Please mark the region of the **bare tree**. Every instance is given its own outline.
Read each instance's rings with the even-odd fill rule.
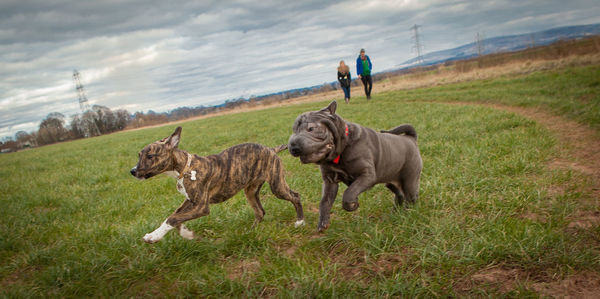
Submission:
[[[35,137],[33,134],[30,134],[24,131],[18,131],[15,135],[15,139],[17,143],[17,146],[21,149],[23,148],[36,146]]]
[[[116,119],[116,130],[121,130],[125,129],[130,119],[130,116],[128,111],[123,109],[120,109],[114,112]]]
[[[86,131],[88,135],[87,134],[88,137],[101,135],[101,132],[97,124],[97,119],[98,117],[95,112],[91,110],[88,110],[82,114],[81,117],[82,126]]]
[[[80,116],[81,115],[77,114],[73,116],[71,120],[70,127],[71,134],[74,139],[85,138],[86,136],[86,131],[85,124],[80,117]]]
[[[63,114],[56,112],[51,113],[40,123],[38,133],[38,139],[37,137],[38,144],[49,144],[54,143],[65,140],[68,136],[68,132],[64,125],[65,122]]]

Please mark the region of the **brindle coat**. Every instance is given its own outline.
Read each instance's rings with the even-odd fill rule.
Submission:
[[[276,148],[271,148],[256,144],[249,143],[233,146],[216,155],[211,155],[203,157],[189,154],[178,147],[182,127],[178,127],[172,135],[159,141],[147,145],[139,154],[138,165],[131,170],[131,174],[140,179],[146,179],[165,172],[177,179],[177,189],[187,197],[182,205],[170,216],[166,220],[160,228],[145,236],[144,240],[149,243],[157,242],[171,229],[175,226],[183,237],[192,238],[193,234],[183,226],[184,222],[209,214],[209,205],[222,202],[232,197],[242,189],[248,201],[255,213],[255,225],[263,219],[265,213],[259,198],[259,191],[264,183],[268,182],[272,191],[276,197],[289,201],[294,205],[297,215],[296,225],[303,225],[303,211],[299,194],[290,189],[284,178],[284,170],[282,162],[277,153],[287,148],[285,144]]]

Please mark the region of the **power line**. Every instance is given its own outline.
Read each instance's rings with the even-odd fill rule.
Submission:
[[[424,60],[422,56],[423,47],[422,42],[422,37],[419,32],[419,28],[423,27],[422,26],[415,24],[410,28],[408,28],[412,31],[412,35],[411,37],[414,42],[414,44],[412,48],[412,50],[417,52],[417,64],[425,63],[424,62]]]
[[[85,116],[86,113],[92,113],[94,117],[96,112],[90,111],[90,108],[83,84],[81,82],[80,73],[76,70],[74,70],[73,75],[73,79],[75,86],[82,115],[81,119],[84,124],[83,127],[85,137],[90,137],[92,132],[97,136],[101,134],[98,127],[94,120],[95,117],[91,118],[89,116]]]
[[[476,35],[476,44],[478,56],[482,56],[483,53],[484,55],[484,43],[483,41],[484,39],[483,35],[480,35],[479,31]]]
[[[90,110],[87,97],[85,94],[85,92],[83,84],[81,83],[80,74],[77,70],[73,70],[73,80],[75,85],[81,112],[84,113],[88,110]]]

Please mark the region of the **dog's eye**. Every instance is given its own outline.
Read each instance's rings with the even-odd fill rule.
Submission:
[[[150,159],[151,159],[155,156],[151,154],[147,154],[147,158]]]
[[[313,132],[314,131],[314,127],[310,127],[306,130],[308,130],[308,132]]]

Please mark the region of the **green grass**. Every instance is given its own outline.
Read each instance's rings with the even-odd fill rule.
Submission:
[[[534,73],[526,76],[500,78],[446,85],[440,87],[419,89],[396,93],[403,101],[469,102],[490,103],[524,107],[533,107],[545,109],[600,130],[600,66],[594,66],[571,68]]]
[[[292,204],[277,199],[265,187],[260,194],[267,216],[257,228],[251,228],[255,215],[241,193],[224,203],[211,206],[211,215],[187,223],[201,237],[194,241],[184,240],[171,231],[159,244],[147,245],[140,238],[157,227],[184,199],[176,190],[174,180],[163,176],[144,181],[135,180],[128,172],[137,162],[137,152],[146,144],[169,135],[175,126],[133,131],[55,145],[0,156],[0,296],[15,297],[187,297],[355,297],[520,296],[535,295],[530,283],[555,279],[574,272],[600,270],[599,226],[586,231],[567,229],[569,215],[581,208],[581,201],[592,196],[583,191],[587,179],[577,172],[548,169],[547,164],[558,150],[554,135],[534,122],[513,114],[480,106],[448,105],[445,101],[467,101],[543,107],[596,128],[600,125],[598,93],[599,67],[585,67],[522,76],[375,95],[371,103],[356,97],[351,105],[339,104],[338,113],[348,120],[376,129],[387,129],[406,122],[416,126],[424,165],[418,204],[395,212],[391,192],[378,185],[360,196],[361,207],[354,213],[344,212],[339,201],[345,186],[341,187],[333,210],[331,227],[325,235],[316,234],[321,183],[317,165],[303,165],[286,152],[281,153],[290,186],[301,194],[308,225],[294,229],[295,213]],[[271,146],[287,143],[293,121],[299,113],[324,107],[326,101],[211,118],[184,123],[180,148],[202,155],[212,154],[239,143],[256,142]],[[479,284],[466,291],[460,287],[473,273],[494,265],[518,269],[529,276],[507,294],[494,285]],[[543,220],[530,220],[529,214],[545,215]],[[566,186],[564,193],[554,194],[555,186]]]

